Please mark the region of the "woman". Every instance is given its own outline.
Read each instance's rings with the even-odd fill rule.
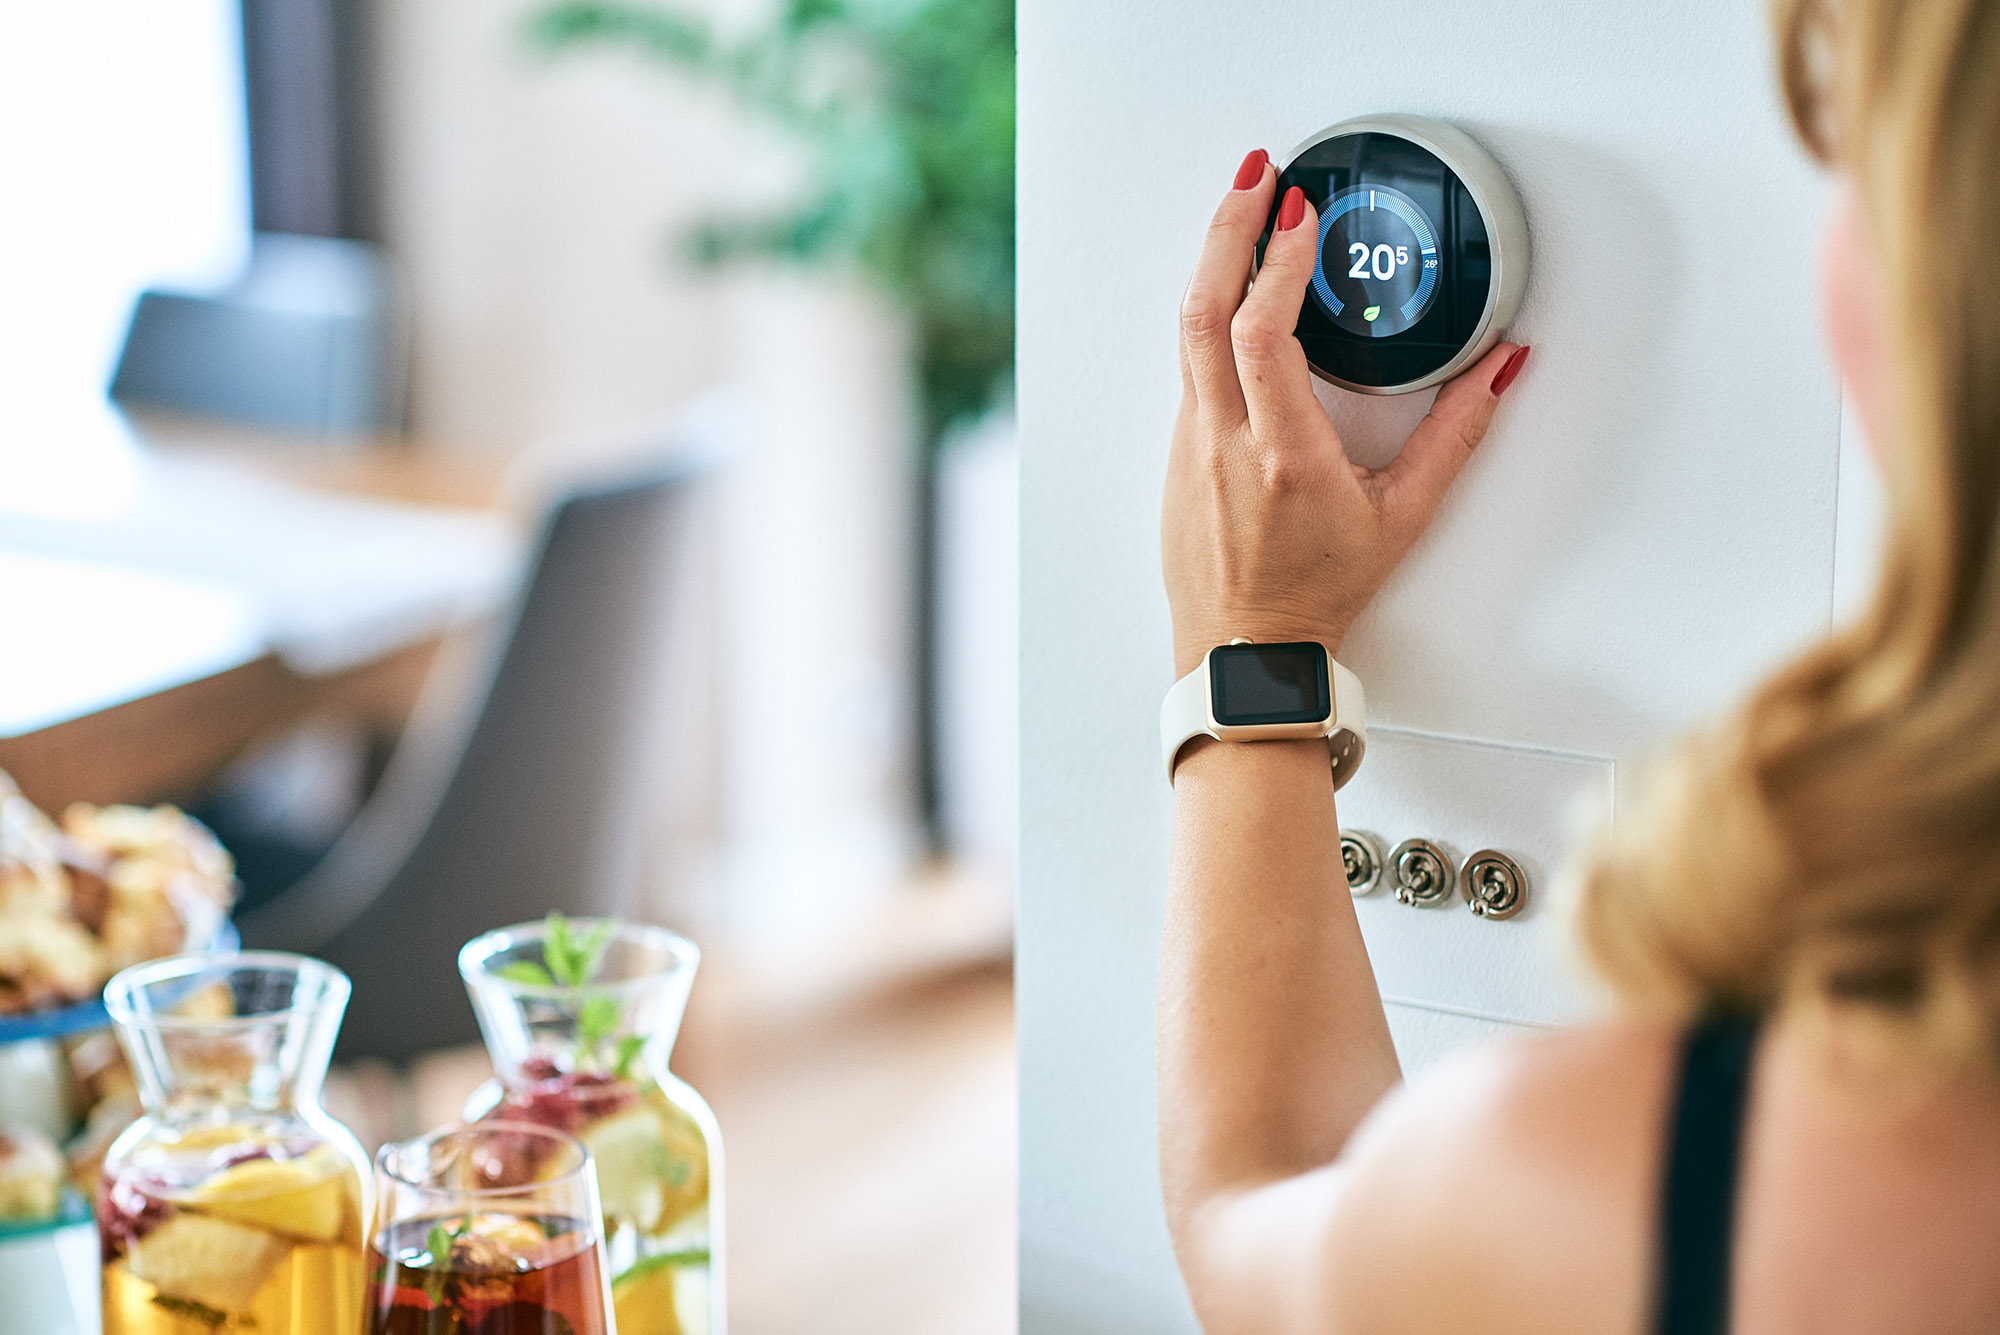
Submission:
[[[1322,742],[1204,743],[1183,753],[1176,778],[1173,878],[1160,988],[1161,1163],[1176,1250],[1198,1313],[1212,1332],[2000,1331],[2000,4],[1993,0],[1781,0],[1777,15],[1787,95],[1800,133],[1845,178],[1822,264],[1829,340],[1894,498],[1882,585],[1868,614],[1782,672],[1665,767],[1648,807],[1584,861],[1577,888],[1582,946],[1625,1004],[1618,1021],[1455,1056],[1404,1088],[1340,866],[1335,798]],[[1230,637],[1339,644],[1350,623],[1423,530],[1528,354],[1505,343],[1444,389],[1396,463],[1375,474],[1350,466],[1314,397],[1293,327],[1313,264],[1317,220],[1301,199],[1275,200],[1272,167],[1254,153],[1221,206],[1184,302],[1182,407],[1173,442],[1164,518],[1164,563],[1181,674]],[[1256,236],[1275,206],[1279,223],[1256,283],[1244,292]]]

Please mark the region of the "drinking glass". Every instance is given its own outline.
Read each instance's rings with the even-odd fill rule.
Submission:
[[[103,1324],[107,1335],[202,1335],[254,1331],[258,1335],[349,1335],[360,1325],[363,1279],[361,1242],[368,1160],[353,1136],[320,1108],[319,1094],[350,988],[346,975],[324,962],[274,951],[181,955],[134,966],[115,975],[105,988],[106,1006],[137,1081],[145,1113],[109,1147],[100,1178],[96,1214],[103,1259]]]
[[[615,1335],[594,1162],[580,1140],[532,1123],[490,1121],[450,1127],[410,1141],[385,1145],[376,1157],[377,1208],[369,1247],[368,1335]]]

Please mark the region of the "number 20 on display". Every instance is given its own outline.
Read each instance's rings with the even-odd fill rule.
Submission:
[[[1348,277],[1364,280],[1371,276],[1383,281],[1393,278],[1399,267],[1409,263],[1409,250],[1407,246],[1392,247],[1386,244],[1378,244],[1371,249],[1365,242],[1353,242],[1348,248],[1352,261]]]

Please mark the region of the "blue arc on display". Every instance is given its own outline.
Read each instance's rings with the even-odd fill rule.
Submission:
[[[1438,241],[1434,225],[1422,209],[1400,191],[1379,184],[1352,187],[1328,201],[1320,220],[1319,252],[1312,279],[1312,290],[1330,315],[1339,321],[1347,305],[1335,293],[1324,269],[1329,234],[1343,216],[1357,211],[1384,210],[1407,225],[1416,238],[1421,270],[1416,289],[1398,309],[1394,328],[1381,331],[1385,334],[1399,332],[1413,325],[1427,306],[1437,286],[1439,258]]]

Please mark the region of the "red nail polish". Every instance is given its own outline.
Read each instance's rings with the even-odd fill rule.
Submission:
[[[1524,345],[1516,350],[1507,360],[1496,374],[1490,388],[1490,393],[1497,398],[1513,383],[1522,369],[1531,349]]]
[[[1299,225],[1304,216],[1305,202],[1302,190],[1295,186],[1289,189],[1285,195],[1280,208],[1277,225],[1277,231],[1288,231]]]
[[[1269,156],[1265,150],[1257,149],[1249,153],[1242,162],[1234,179],[1233,189],[1240,192],[1252,189],[1261,182]]]

